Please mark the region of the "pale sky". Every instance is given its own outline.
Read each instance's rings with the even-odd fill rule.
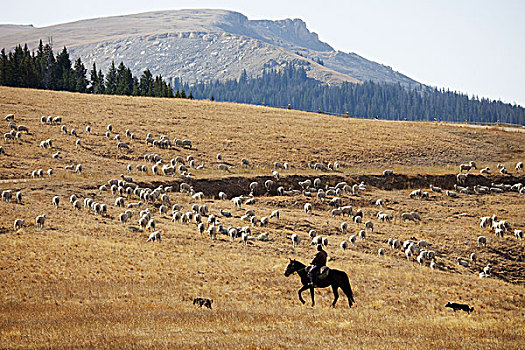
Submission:
[[[388,66],[426,85],[443,87],[462,92],[518,104],[525,106],[525,1],[521,0],[389,0],[353,0],[343,1],[321,0],[266,0],[258,1],[236,0],[192,0],[188,1],[148,0],[128,0],[124,1],[98,0],[79,1],[63,0],[0,0],[0,24],[30,24],[40,27],[83,19],[160,10],[191,8],[218,8],[238,11],[253,19],[271,19],[302,18],[307,24],[308,28],[337,50],[356,53],[366,58]]]

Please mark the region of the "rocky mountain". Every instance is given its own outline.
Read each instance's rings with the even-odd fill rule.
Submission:
[[[411,86],[419,83],[385,66],[368,60],[354,53],[346,53],[334,50],[330,45],[319,40],[318,35],[309,31],[304,21],[299,19],[271,20],[250,20],[241,13],[223,10],[179,10],[150,12],[132,15],[98,18],[39,28],[28,25],[0,25],[0,47],[9,50],[20,43],[27,43],[30,48],[35,48],[41,38],[45,43],[51,39],[56,52],[65,45],[73,58],[80,57],[89,69],[94,62],[105,71],[113,59],[118,64],[121,60],[136,73],[140,73],[146,68],[169,79],[180,77],[186,82],[205,81],[216,79],[238,78],[244,68],[250,76],[259,76],[265,68],[279,68],[289,63],[306,68],[308,76],[325,83],[356,82],[370,80]]]

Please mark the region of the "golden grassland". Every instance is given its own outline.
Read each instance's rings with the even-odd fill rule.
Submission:
[[[436,174],[455,173],[459,163],[475,159],[482,167],[504,161],[508,166],[524,157],[525,135],[489,130],[469,130],[426,123],[410,123],[338,118],[253,106],[209,102],[85,95],[32,90],[0,88],[0,115],[15,113],[17,123],[28,126],[31,132],[15,143],[2,143],[8,156],[0,155],[0,179],[26,179],[33,169],[54,167],[56,175],[48,179],[0,183],[0,189],[22,190],[23,204],[0,202],[0,348],[306,348],[351,349],[355,348],[522,349],[525,342],[525,245],[508,233],[503,239],[479,228],[478,217],[496,214],[516,228],[525,228],[523,196],[511,192],[486,196],[462,195],[457,200],[433,193],[428,201],[407,199],[411,188],[390,191],[372,187],[358,196],[343,196],[344,203],[362,209],[376,230],[344,252],[337,245],[358,230],[353,223],[345,236],[337,230],[344,218],[330,218],[328,204],[300,196],[292,197],[258,196],[256,204],[242,209],[254,209],[259,218],[279,208],[281,220],[272,220],[268,228],[253,228],[254,235],[267,231],[272,241],[243,244],[220,235],[215,241],[198,235],[195,224],[183,225],[154,213],[163,242],[145,244],[149,232],[135,232],[116,220],[122,209],[114,207],[111,193],[98,191],[99,185],[124,173],[126,164],[145,164],[140,158],[147,153],[159,153],[165,159],[192,154],[206,169],[193,172],[196,179],[219,179],[231,176],[217,171],[216,154],[221,152],[228,163],[236,165],[245,156],[257,167],[248,170],[233,169],[233,176],[246,177],[269,173],[273,161],[288,161],[296,167],[282,175],[300,174],[313,177],[320,174],[306,169],[307,161],[340,161],[344,166],[337,175],[379,173],[387,166],[406,174]],[[350,310],[343,294],[335,308],[330,308],[332,290],[316,290],[316,307],[309,306],[309,295],[303,294],[307,304],[302,306],[297,297],[299,277],[283,275],[289,256],[307,262],[315,252],[306,235],[311,228],[328,237],[329,266],[348,272],[356,303]],[[102,137],[109,122],[122,136],[128,127],[142,140],[148,132],[193,140],[194,149],[159,150],[140,142],[131,143],[132,153],[117,152],[114,141]],[[437,271],[407,260],[402,251],[388,250],[382,258],[376,253],[390,238],[428,240],[437,254]],[[108,217],[95,216],[86,210],[74,210],[67,199],[74,193],[109,205]],[[220,208],[232,210],[234,218],[220,218],[225,225],[246,225],[239,219],[245,210],[234,210],[231,201],[221,201],[208,196],[203,200],[217,216]],[[58,126],[40,125],[40,115],[62,115],[65,125],[78,131],[83,147],[75,147],[75,137],[61,134]],[[470,316],[443,307],[448,300],[467,303],[476,307]],[[421,212],[422,224],[400,223],[399,213],[413,210]],[[189,210],[195,201],[186,195],[170,193],[171,201]],[[479,262],[466,268],[455,264],[456,257],[467,258],[472,251],[478,254]],[[393,224],[383,224],[370,217],[380,209],[395,216]],[[213,310],[201,309],[191,304],[194,297],[213,298]],[[62,168],[71,163],[83,163],[83,175],[66,173]],[[478,274],[489,261],[494,265],[493,278],[479,279]],[[132,174],[134,178],[147,182],[163,182],[169,178]],[[47,215],[45,230],[35,229],[34,217],[43,213]],[[294,252],[289,237],[294,232],[304,239]],[[39,149],[38,144],[49,137],[55,142],[52,150]],[[13,222],[17,217],[27,220],[24,228],[14,233]],[[307,200],[314,204],[313,215],[306,216],[301,208]],[[489,240],[487,247],[477,247],[476,237],[484,233]],[[377,208],[370,203],[380,197],[388,200],[386,208]],[[61,203],[57,210],[50,201],[54,195],[60,195]],[[56,160],[50,156],[59,149],[63,158]],[[90,136],[83,130],[88,123],[94,128]]]

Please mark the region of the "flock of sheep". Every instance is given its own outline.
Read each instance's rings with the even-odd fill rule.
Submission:
[[[258,217],[253,209],[244,210],[243,206],[254,205],[258,197],[274,190],[278,196],[296,196],[303,199],[305,215],[324,215],[331,220],[342,220],[338,229],[343,236],[349,233],[351,225],[355,225],[356,234],[340,241],[339,246],[343,251],[355,244],[357,239],[366,240],[374,231],[374,226],[394,224],[395,214],[383,212],[387,200],[381,198],[373,201],[374,205],[381,209],[374,213],[355,208],[347,203],[350,196],[357,196],[368,189],[364,182],[352,184],[343,181],[333,185],[324,182],[319,178],[307,178],[288,189],[279,183],[281,179],[279,170],[293,168],[286,162],[276,162],[271,172],[272,178],[262,183],[252,182],[245,190],[245,194],[229,198],[227,187],[215,194],[207,194],[218,199],[219,208],[210,208],[204,201],[206,194],[196,191],[192,185],[193,176],[189,170],[203,168],[204,164],[197,165],[194,156],[178,157],[165,161],[157,153],[147,153],[142,158],[146,164],[128,164],[120,179],[111,179],[99,186],[99,191],[111,193],[114,197],[113,206],[122,211],[115,216],[117,222],[127,225],[129,229],[149,232],[146,242],[161,242],[161,230],[156,223],[170,217],[174,224],[195,225],[195,231],[200,235],[215,239],[220,235],[226,236],[233,242],[238,238],[246,245],[251,241],[271,241],[269,233],[264,232],[272,220],[276,222],[281,219],[281,211],[273,210]],[[444,192],[447,197],[458,198],[459,194],[483,194],[513,191],[524,194],[525,188],[522,184],[493,184],[489,187],[476,185],[472,187],[465,186],[471,169],[477,169],[475,162],[460,165],[454,190],[444,190],[431,184],[428,191],[418,189],[411,192],[408,198],[420,200],[430,198],[430,193],[439,194]],[[436,246],[424,240],[400,240],[392,237],[376,252],[380,256],[387,254],[387,248],[392,251],[401,250],[409,261],[415,261],[421,265],[427,265],[433,269],[438,268],[437,257],[441,254]],[[87,197],[82,199],[78,194],[70,194],[69,202],[76,211],[84,209],[95,215],[108,216],[108,205]],[[154,187],[141,186],[131,178],[133,173],[169,176],[178,175],[182,182],[174,182],[168,186],[162,185]],[[156,139],[148,132],[144,144],[163,149],[174,147],[192,148],[192,141],[176,138],[172,142],[166,135]],[[482,217],[480,225],[482,229],[492,229],[496,237],[503,237],[505,233],[511,231],[511,224],[494,216]],[[106,139],[115,141],[117,149],[131,151],[131,144],[138,137],[128,129],[124,133],[131,143],[124,143],[120,134],[114,132],[113,126],[108,124],[104,135]],[[16,125],[13,114],[6,116],[11,131],[3,135],[6,143],[22,137],[21,132],[30,132],[26,126]],[[399,214],[399,225],[408,220],[418,225],[423,221],[419,212],[411,211]],[[307,233],[310,244],[328,245],[328,238],[313,229]],[[22,203],[22,193],[4,189],[1,195],[3,201]],[[184,193],[195,203],[184,209],[184,204],[173,203],[170,193]],[[337,161],[327,164],[311,162],[307,165],[314,170],[338,170],[341,165]],[[465,267],[477,263],[479,256],[472,252],[468,258],[457,257],[457,264]],[[68,132],[66,124],[59,127],[62,133],[71,135],[77,138],[75,145],[80,148],[82,144],[74,127]],[[54,170],[50,168],[46,171],[37,168],[31,172],[31,177],[53,176]],[[62,125],[62,117],[41,117],[42,124]],[[289,237],[294,250],[299,246],[304,238],[297,232]],[[35,217],[35,227],[41,230],[45,227],[46,214]],[[223,154],[217,154],[218,169],[228,171],[233,167],[223,163]],[[83,169],[82,164],[70,164],[65,169],[81,174]],[[46,139],[39,143],[43,149],[53,149],[53,139]],[[492,276],[490,262],[479,274],[480,278]],[[15,219],[14,230],[18,230],[25,226],[25,219]],[[55,208],[59,208],[61,201],[60,196],[54,196],[51,201]],[[479,236],[477,240],[479,246],[485,246],[488,242],[486,236]],[[252,167],[251,163],[243,157],[240,167]],[[516,239],[523,239],[522,230],[514,229]],[[393,169],[388,169],[383,172],[384,177],[394,176]],[[518,172],[523,170],[523,162],[518,162],[515,167]],[[503,175],[508,173],[504,165],[497,165]],[[56,159],[62,157],[59,150],[50,156]],[[89,124],[85,129],[85,133],[92,133],[92,128]],[[490,169],[485,167],[480,173],[488,174]],[[330,206],[328,212],[323,211],[326,203]],[[238,220],[236,225],[230,224],[234,218]],[[5,153],[4,147],[0,147],[0,154]],[[375,225],[371,218],[378,220]]]

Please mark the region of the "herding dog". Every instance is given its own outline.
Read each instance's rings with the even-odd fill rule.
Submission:
[[[210,309],[212,308],[211,305],[213,301],[213,300],[205,298],[195,298],[193,301],[193,305],[197,304],[198,305],[201,307],[205,306],[206,307]]]
[[[466,304],[462,304],[456,303],[446,302],[448,303],[444,306],[447,307],[452,308],[454,311],[455,312],[458,310],[462,310],[467,312],[469,315],[474,309],[474,307],[470,307],[470,306]]]

